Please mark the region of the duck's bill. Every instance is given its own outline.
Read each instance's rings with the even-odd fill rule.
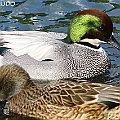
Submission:
[[[4,108],[7,101],[6,100],[4,101],[0,101],[0,113],[3,113]]]
[[[108,43],[115,47],[116,48],[120,50],[120,43],[115,39],[113,35],[110,37],[110,38]]]

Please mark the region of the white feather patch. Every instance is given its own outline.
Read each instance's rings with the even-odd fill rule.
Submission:
[[[51,50],[52,52],[53,45],[49,44],[52,42],[53,42],[58,39],[62,39],[66,37],[66,34],[62,33],[48,32],[50,33],[45,32],[31,31],[14,31],[8,32],[4,31],[0,31],[0,39],[5,42],[9,42],[8,43],[4,43],[4,47],[6,47],[11,48],[11,52],[17,56],[18,56],[22,55],[27,54],[34,58],[34,59],[39,60],[46,59],[43,57],[45,57],[49,56],[50,52]]]

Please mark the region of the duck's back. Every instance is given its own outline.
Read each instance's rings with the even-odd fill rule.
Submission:
[[[5,46],[3,47],[12,48],[13,48],[2,53],[3,57],[2,60],[1,65],[6,64],[15,63],[23,67],[29,74],[32,78],[43,79],[47,80],[45,79],[51,80],[64,78],[73,77],[86,78],[93,77],[96,75],[102,74],[104,72],[109,68],[110,63],[108,57],[105,52],[102,48],[96,49],[95,49],[82,45],[76,43],[72,44],[68,44],[61,41],[61,39],[65,38],[67,34],[59,33],[54,33],[36,32],[30,33],[32,32],[27,32],[23,34],[21,33],[23,32],[17,32],[17,34],[9,32],[7,33],[2,32],[4,33],[0,37],[5,41],[10,42],[10,44],[3,45]]]

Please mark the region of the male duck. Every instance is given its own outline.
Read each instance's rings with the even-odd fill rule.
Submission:
[[[25,70],[19,66],[14,64],[10,64],[12,65],[4,65],[0,67],[0,101],[9,100],[8,106],[10,111],[15,113],[33,117],[51,120],[119,120],[120,116],[119,111],[120,113],[120,88],[118,87],[113,86],[104,84],[94,83],[90,83],[85,80],[71,79],[58,80],[48,81],[38,81],[38,83],[31,80],[29,76]]]
[[[68,35],[67,35],[63,33],[51,33],[32,31],[15,31],[9,32],[1,31],[0,34],[0,44],[1,48],[0,50],[1,54],[0,61],[0,65],[15,63],[21,66],[22,67],[29,73],[30,77],[38,79],[47,80],[52,80],[65,78],[78,77],[81,79],[86,79],[104,73],[110,66],[110,62],[108,57],[106,53],[99,45],[101,43],[108,43],[119,49],[120,49],[120,43],[118,43],[115,39],[112,34],[113,30],[113,25],[111,20],[110,17],[103,12],[98,10],[90,9],[88,10],[84,10],[79,12],[74,18],[70,26]]]

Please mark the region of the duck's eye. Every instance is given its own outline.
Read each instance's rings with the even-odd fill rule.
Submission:
[[[97,29],[100,31],[104,31],[105,30],[104,26],[99,26]]]

